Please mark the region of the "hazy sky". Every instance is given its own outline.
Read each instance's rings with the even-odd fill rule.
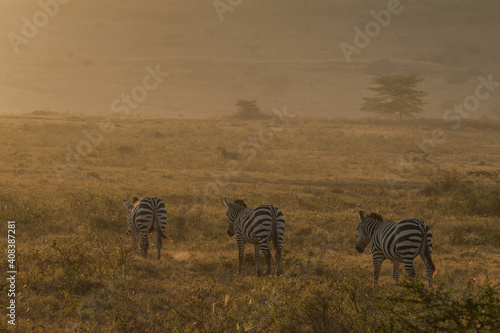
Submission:
[[[439,117],[449,108],[474,93],[480,77],[491,75],[494,81],[500,81],[498,58],[500,42],[498,38],[500,5],[492,1],[385,1],[355,2],[351,0],[327,1],[282,0],[266,1],[137,0],[43,1],[0,0],[0,32],[2,43],[0,50],[0,113],[16,113],[42,110],[109,115],[126,104],[134,114],[173,116],[225,115],[233,112],[236,99],[256,99],[263,110],[286,106],[296,114],[322,116],[360,116],[360,102],[371,93],[365,88],[376,74],[417,73],[426,79],[420,87],[429,92],[425,116]],[[474,115],[500,116],[500,92],[492,92],[488,99],[483,101]]]

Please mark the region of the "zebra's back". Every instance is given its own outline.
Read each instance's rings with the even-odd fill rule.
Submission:
[[[153,223],[154,225],[155,216],[157,217],[161,230],[165,230],[167,217],[166,208],[164,203],[161,199],[154,197],[148,197],[140,200],[135,204],[134,208],[132,221],[133,225],[138,229],[143,232],[146,230],[151,233],[154,229]]]
[[[378,249],[383,253],[385,257],[393,261],[402,259],[403,257],[414,258],[419,254],[424,242],[424,238],[425,236],[432,252],[432,235],[429,228],[423,221],[416,219],[406,219],[398,222],[390,221],[384,221],[384,225],[380,227],[374,240],[375,248],[374,252]]]
[[[241,212],[236,225],[236,232],[241,234],[246,241],[256,244],[262,239],[265,238],[269,241],[273,239],[273,236],[277,236],[281,235],[281,240],[284,230],[285,220],[283,214],[277,207],[270,205],[262,205],[264,206],[259,206],[254,209],[248,208]]]
[[[397,250],[400,255],[411,254],[416,252],[415,256],[418,254],[425,240],[426,240],[429,247],[430,254],[432,255],[432,234],[429,227],[422,221],[418,219],[405,219],[397,223],[397,245],[396,243]]]

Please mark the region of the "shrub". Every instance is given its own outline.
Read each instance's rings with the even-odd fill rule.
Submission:
[[[257,105],[257,104],[256,100],[248,100],[238,99],[235,104],[238,108],[237,112],[234,116],[238,118],[247,119],[257,119],[265,117],[264,113],[261,110]]]
[[[384,305],[392,314],[388,322],[381,322],[376,329],[380,332],[492,332],[500,330],[500,301],[499,297],[500,285],[485,284],[481,286],[470,282],[464,291],[446,288],[442,285],[435,290],[426,288],[422,282],[409,283],[407,282],[402,285],[403,291],[386,298],[389,302]]]

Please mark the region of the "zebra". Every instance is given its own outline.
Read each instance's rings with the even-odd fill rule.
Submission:
[[[20,169],[17,169],[15,175],[19,177],[22,177],[24,173],[24,170],[22,168],[18,168]]]
[[[267,268],[267,274],[271,274],[271,254],[268,243],[272,240],[275,249],[276,267],[276,273],[279,277],[281,273],[280,263],[285,224],[285,220],[283,215],[279,208],[271,205],[267,205],[259,206],[254,209],[246,207],[245,199],[238,199],[231,203],[228,199],[224,198],[224,202],[228,208],[226,214],[228,225],[227,234],[231,237],[236,234],[239,256],[239,262],[238,273],[241,273],[244,256],[244,249],[246,243],[254,244],[254,257],[258,275],[261,276],[260,259],[260,252],[261,250],[266,260]]]
[[[150,197],[139,199],[135,196],[132,204],[123,198],[124,205],[128,208],[127,212],[128,224],[128,230],[132,237],[134,249],[137,245],[137,233],[139,232],[141,236],[141,240],[140,244],[142,256],[146,257],[149,245],[148,234],[155,230],[157,233],[157,240],[156,244],[157,250],[157,259],[160,259],[160,250],[162,246],[162,238],[163,238],[173,243],[173,240],[165,236],[163,232],[166,226],[167,215],[165,205],[161,199],[154,197]]]
[[[371,250],[373,255],[374,275],[374,285],[377,285],[382,263],[386,258],[393,262],[393,279],[397,284],[399,276],[399,266],[402,261],[409,277],[414,278],[416,274],[414,268],[413,261],[419,254],[425,264],[429,287],[432,288],[433,278],[437,270],[432,260],[432,234],[429,228],[423,221],[416,219],[405,219],[397,222],[386,220],[385,222],[380,214],[373,212],[366,216],[363,210],[359,210],[359,214],[360,222],[357,228],[358,234],[356,249],[361,254],[371,240]]]

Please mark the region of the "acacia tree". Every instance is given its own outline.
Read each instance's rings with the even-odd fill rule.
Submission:
[[[401,120],[403,116],[410,117],[422,111],[422,106],[427,103],[423,99],[428,93],[424,91],[416,89],[416,85],[425,79],[415,74],[405,75],[394,74],[396,75],[382,75],[376,76],[372,83],[378,86],[366,88],[376,93],[376,97],[371,97],[363,98],[364,101],[361,108],[362,111],[371,112],[376,112],[382,114],[398,114]]]

